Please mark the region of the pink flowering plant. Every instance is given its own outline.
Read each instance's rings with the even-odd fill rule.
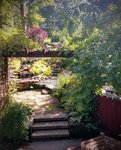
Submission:
[[[48,33],[44,30],[39,27],[32,27],[28,29],[27,34],[32,40],[41,44],[43,44],[45,39],[48,39]]]

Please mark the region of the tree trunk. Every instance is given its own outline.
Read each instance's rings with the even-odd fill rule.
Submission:
[[[24,0],[21,0],[20,3],[20,8],[21,22],[21,26],[24,31],[25,31],[26,27],[25,18],[25,5]]]
[[[27,17],[28,15],[28,19],[27,22],[28,20],[27,25],[27,30],[31,29],[30,28],[30,4],[31,4],[30,0],[28,0],[28,12]]]

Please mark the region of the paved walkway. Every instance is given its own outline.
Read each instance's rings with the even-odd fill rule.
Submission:
[[[71,139],[69,140],[60,140],[48,141],[44,141],[34,142],[27,144],[21,146],[21,145],[19,146],[15,145],[17,146],[13,145],[15,146],[9,146],[11,145],[5,147],[2,149],[0,149],[1,150],[67,150],[68,147],[75,146],[75,147],[80,146],[80,141],[82,140],[78,139]]]
[[[49,113],[56,114],[62,112],[56,108],[56,104],[58,104],[58,100],[50,95],[49,94],[45,94],[43,95],[40,90],[33,90],[29,91],[17,92],[14,96],[16,100],[16,101],[25,103],[30,105],[35,113],[40,113],[41,111],[41,114],[51,114]],[[72,146],[76,146],[76,147],[80,145],[80,139],[65,139],[67,140],[62,139],[64,140],[60,140],[42,141],[34,142],[26,144],[25,144],[18,146],[17,145],[15,146],[10,145],[3,149],[0,149],[1,150],[67,150],[67,148]]]
[[[40,90],[32,90],[28,91],[24,91],[15,93],[13,96],[17,102],[20,102],[30,105],[31,109],[32,107],[33,112],[38,113],[40,112],[41,114],[46,113],[54,113],[58,112],[58,110],[56,106],[57,103],[58,105],[58,101],[57,98],[54,97],[49,94],[45,93],[47,94],[42,94]]]
[[[38,112],[43,113],[51,113],[52,110],[53,112],[57,110],[56,107],[57,102],[58,104],[58,100],[56,98],[49,94],[48,93],[47,91],[43,89],[39,89],[35,90],[36,89],[32,89],[30,90],[23,91],[19,92],[17,92],[12,96],[14,97],[16,101],[21,102],[22,102],[31,106],[32,110],[36,113]],[[58,85],[57,77],[53,77],[50,79],[46,79],[41,82],[40,85],[44,85],[48,88],[52,90],[56,89]]]

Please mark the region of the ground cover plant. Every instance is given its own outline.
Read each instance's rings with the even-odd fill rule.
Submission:
[[[28,133],[29,128],[29,124],[28,119],[29,115],[31,115],[31,110],[29,106],[28,108],[28,106],[21,103],[13,102],[9,105],[10,106],[5,107],[0,118],[0,131],[1,131],[0,133],[2,140],[5,140],[9,142],[19,142],[25,140],[29,140],[29,136],[28,138],[29,132]]]

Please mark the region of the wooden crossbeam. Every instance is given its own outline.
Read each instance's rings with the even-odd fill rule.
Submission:
[[[73,56],[73,51],[63,51],[65,52],[57,51],[50,51],[45,53],[42,51],[36,51],[34,52],[25,53],[27,52],[16,53],[14,54],[15,53],[11,54],[4,54],[4,57],[68,57],[66,58],[71,57]]]

